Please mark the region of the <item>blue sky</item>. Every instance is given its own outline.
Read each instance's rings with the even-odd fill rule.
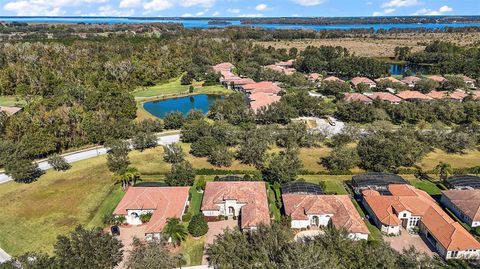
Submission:
[[[408,15],[480,15],[480,0],[257,0],[146,0],[0,0],[0,15],[9,15],[36,16],[41,15],[58,16],[178,16],[213,17],[217,16],[230,17],[261,17],[290,16],[385,16]]]

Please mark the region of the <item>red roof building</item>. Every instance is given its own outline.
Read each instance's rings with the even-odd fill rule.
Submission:
[[[348,195],[325,195],[305,194],[290,193],[282,195],[286,215],[291,217],[291,228],[301,229],[311,227],[327,226],[330,222],[338,229],[346,229],[349,233],[349,237],[356,240],[361,239],[367,240],[370,233],[364,221],[363,221]]]
[[[329,76],[329,77],[323,79],[322,81],[328,81],[326,82],[330,81],[341,82],[346,82],[341,79],[337,77],[333,76]]]
[[[158,237],[162,231],[166,223],[168,218],[181,218],[188,203],[189,191],[190,187],[130,187],[127,191],[122,199],[112,214],[125,216],[127,224],[134,225],[141,225],[142,223],[139,217],[143,214],[152,213],[151,219],[146,225],[145,235],[149,236]]]
[[[377,99],[383,101],[389,102],[392,104],[399,104],[402,100],[402,99],[388,92],[374,92],[370,93],[366,93],[364,94],[370,98],[370,99],[375,100]]]
[[[243,88],[244,91],[251,94],[260,92],[264,93],[275,94],[279,94],[281,91],[281,89],[277,84],[270,81],[262,81],[262,82],[246,84]]]
[[[245,181],[215,181],[213,182],[208,182],[205,189],[201,209],[203,213],[206,217],[216,217],[220,216],[235,217],[240,217],[241,220],[240,225],[242,229],[254,230],[261,224],[270,225],[270,217],[265,182]]]
[[[433,98],[422,93],[418,91],[402,91],[396,94],[396,95],[402,99],[408,101],[428,101],[433,100]]]
[[[400,80],[403,82],[409,86],[409,87],[413,87],[415,86],[417,82],[421,80],[421,78],[414,76],[407,76]]]
[[[426,95],[434,99],[440,100],[441,99],[446,99],[459,102],[463,101],[464,98],[468,96],[464,91],[455,91],[451,92],[445,91],[432,91]]]
[[[430,75],[432,76],[427,76],[428,79],[435,81],[439,83],[442,83],[446,81],[447,79],[445,77],[436,75]]]
[[[376,86],[376,83],[372,80],[366,77],[355,77],[351,79],[351,82],[354,87],[358,87],[359,84],[365,84],[372,88]]]
[[[0,112],[5,112],[7,116],[11,116],[21,111],[23,109],[20,107],[14,107],[0,106]]]
[[[378,83],[384,81],[389,81],[393,83],[406,84],[406,83],[402,81],[397,79],[397,78],[390,76],[391,77],[379,78],[374,81]]]
[[[373,100],[367,96],[359,93],[345,93],[344,96],[344,100],[348,102],[359,101],[365,103],[372,103]]]
[[[423,236],[430,244],[434,246],[439,254],[446,259],[469,258],[476,259],[480,258],[480,243],[459,224],[449,217],[434,200],[427,193],[412,186],[404,184],[392,184],[388,186],[389,195],[381,195],[377,192],[373,191],[363,191],[363,203],[367,211],[381,231],[386,234],[399,235],[402,226],[406,230],[411,230],[418,227]]]

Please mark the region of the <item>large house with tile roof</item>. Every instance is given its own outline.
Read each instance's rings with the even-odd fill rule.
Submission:
[[[230,217],[238,217],[240,220],[240,228],[243,230],[255,230],[261,224],[270,225],[270,217],[265,182],[255,181],[215,181],[206,183],[205,191],[202,202],[201,210],[207,218],[223,216]]]
[[[126,224],[133,225],[143,225],[140,215],[152,213],[150,221],[146,223],[145,234],[148,239],[155,238],[159,238],[168,218],[181,218],[183,215],[189,203],[189,187],[130,187],[127,191],[122,199],[115,209],[113,214],[117,216],[124,216]]]
[[[398,97],[406,101],[413,101],[411,102],[420,101],[429,101],[433,100],[433,98],[422,93],[418,91],[401,91],[396,94]]]
[[[402,99],[388,92],[372,92],[370,93],[365,93],[366,96],[373,100],[378,100],[376,99],[383,101],[388,102],[392,104],[399,104],[402,100]]]
[[[298,229],[313,227],[324,227],[331,224],[338,229],[345,229],[349,234],[349,238],[356,240],[367,240],[370,233],[364,221],[363,221],[348,195],[323,195],[311,194],[290,193],[282,195],[282,198],[286,215],[290,216],[291,220],[291,228]]]
[[[446,259],[455,259],[459,258],[480,259],[480,243],[466,230],[459,223],[454,221],[427,193],[412,186],[403,184],[401,185],[393,184],[388,186],[389,195],[382,195],[378,192],[374,190],[366,190],[362,192],[363,196],[362,203],[373,220],[383,233],[393,235],[398,235],[402,229],[411,230],[418,229],[423,238],[436,249],[439,254]]]
[[[441,203],[446,207],[450,209],[455,215],[468,225],[473,228],[480,226],[480,189],[466,189],[464,190],[452,190],[442,191]]]
[[[374,101],[372,99],[365,95],[360,93],[344,93],[344,100],[348,102],[352,102],[357,101],[368,104],[370,104]]]
[[[9,117],[21,111],[23,109],[20,107],[4,106],[0,106],[0,112],[4,112]]]
[[[361,84],[365,84],[369,86],[369,88],[372,88],[376,86],[376,83],[372,80],[366,77],[355,77],[351,79],[351,83],[354,87],[358,87]]]

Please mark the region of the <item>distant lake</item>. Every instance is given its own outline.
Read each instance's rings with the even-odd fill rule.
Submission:
[[[330,29],[346,29],[369,28],[376,30],[380,29],[403,28],[421,28],[438,29],[448,27],[480,26],[479,22],[471,23],[448,23],[410,24],[355,24],[321,25],[305,25],[283,24],[256,24],[252,25],[246,24],[241,24],[240,19],[222,18],[222,20],[232,23],[228,25],[216,25],[208,24],[211,18],[200,19],[168,18],[150,18],[104,17],[12,17],[6,16],[0,18],[0,22],[55,23],[83,23],[106,24],[132,24],[173,22],[182,24],[186,28],[222,28],[226,26],[251,26],[260,27],[268,29],[311,29],[315,30]]]
[[[412,74],[421,74],[425,75],[429,74],[429,66],[424,65],[408,64],[389,64],[389,71],[391,75],[404,75],[406,71],[411,71]]]
[[[212,95],[203,94],[197,95],[161,100],[148,102],[147,101],[144,105],[145,110],[155,116],[160,118],[164,118],[167,113],[174,112],[181,112],[185,117],[190,110],[194,109],[201,110],[205,115],[209,110],[210,105],[214,103],[215,101],[223,99],[225,97],[218,95]]]

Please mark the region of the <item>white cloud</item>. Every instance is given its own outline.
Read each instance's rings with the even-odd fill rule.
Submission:
[[[119,5],[120,8],[132,8],[140,6],[142,4],[142,0],[122,0]]]
[[[194,16],[190,13],[185,13],[181,16],[184,17],[191,17]]]
[[[213,16],[219,16],[220,14],[220,12],[219,11],[215,11],[212,15]]]
[[[411,15],[431,15],[433,16],[438,15],[442,15],[445,13],[452,12],[453,10],[454,9],[446,5],[441,7],[437,10],[428,9],[426,8],[419,10],[413,14]]]
[[[295,2],[303,6],[313,6],[321,4],[325,2],[325,0],[292,0]]]
[[[202,16],[206,13],[202,11],[198,12],[194,15],[198,16]]]
[[[395,12],[395,9],[391,8],[390,9],[386,9],[380,12],[379,11],[373,12],[372,16],[373,15],[374,16],[384,16],[392,13]]]
[[[227,9],[227,12],[231,13],[236,14],[240,13],[240,9],[234,9],[231,8]]]
[[[264,4],[259,4],[254,8],[258,11],[262,11],[267,9],[268,7],[268,5]]]
[[[19,0],[15,1],[6,2],[2,9],[12,12],[19,16],[57,16],[64,15],[65,11],[61,8],[69,6],[76,6],[87,3],[104,3],[108,0]]]
[[[173,3],[167,0],[152,0],[152,1],[144,3],[143,6],[144,9],[149,10],[159,11],[167,9],[172,7],[173,5]]]
[[[242,14],[237,17],[263,17],[263,14],[259,13],[253,13],[251,14]]]
[[[372,5],[374,3],[370,1],[369,1],[364,4],[368,5]]]
[[[382,6],[384,8],[392,8],[405,7],[416,6],[421,4],[422,3],[417,0],[391,0],[391,1],[383,3]]]
[[[208,7],[213,7],[216,1],[217,0],[181,0],[180,4],[185,7],[197,6]]]
[[[117,10],[113,8],[109,5],[104,5],[106,6],[100,6],[96,12],[93,12],[88,14],[84,14],[84,16],[131,16],[134,14],[134,10],[133,9],[127,10]]]

